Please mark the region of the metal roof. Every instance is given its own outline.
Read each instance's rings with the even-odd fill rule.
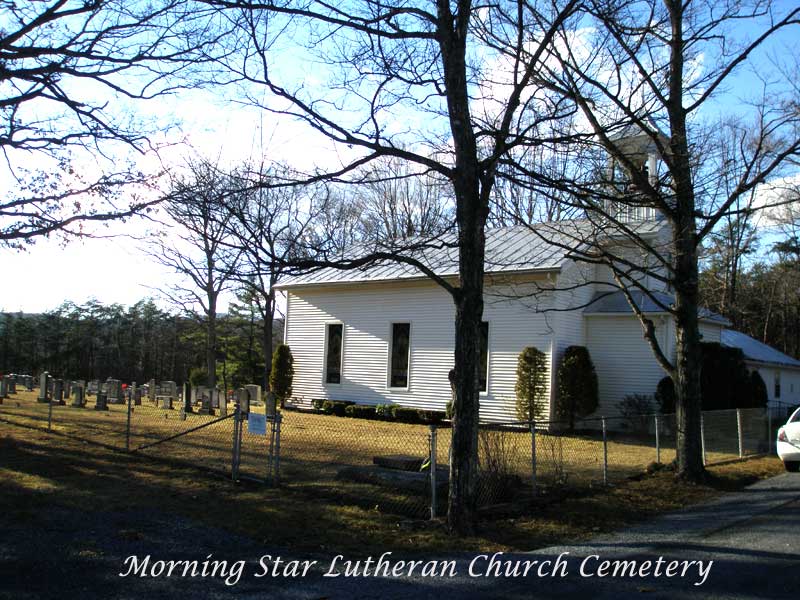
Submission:
[[[633,311],[622,291],[597,292],[590,303],[583,311],[587,314],[629,314]],[[670,307],[674,302],[674,295],[662,292],[651,292],[647,294],[640,290],[630,290],[631,295],[637,307],[644,313],[666,313],[664,307]],[[698,317],[703,320],[715,322],[724,325],[730,323],[726,318],[700,306],[698,310]]]
[[[726,346],[730,347],[739,348],[743,351],[746,359],[762,363],[768,363],[797,368],[800,368],[800,360],[795,359],[743,333],[733,330],[722,330],[721,343]]]
[[[596,231],[596,225],[584,220],[575,220],[487,229],[486,234],[485,261],[485,273],[490,274],[542,271],[555,271],[561,268],[568,252],[562,245],[570,248],[578,246],[587,233]],[[413,265],[395,261],[380,261],[367,266],[348,270],[331,267],[322,268],[287,278],[279,282],[276,288],[281,289],[312,285],[422,279],[427,277]],[[453,231],[430,241],[410,241],[397,250],[400,255],[417,260],[438,275],[444,277],[459,275],[457,237]],[[352,259],[368,255],[377,249],[361,245],[351,249],[343,258]],[[644,222],[635,226],[638,234],[654,233],[663,224]],[[376,250],[389,251],[393,249],[387,247]]]

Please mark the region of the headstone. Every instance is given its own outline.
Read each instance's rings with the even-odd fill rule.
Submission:
[[[52,392],[51,401],[60,405],[65,405],[64,396],[64,383],[62,379],[54,378],[52,381]]]
[[[139,406],[142,404],[143,386],[136,386],[135,383],[132,385],[133,389],[132,391],[133,403],[135,406]]]
[[[249,391],[245,388],[239,388],[236,395],[236,399],[242,414],[247,414],[250,410],[250,398]]]
[[[7,380],[4,376],[3,378],[0,378],[0,404],[2,404],[3,399],[7,397],[7,389],[8,387]]]
[[[103,392],[101,387],[96,396],[95,405],[94,410],[99,410],[106,411],[108,410],[107,401],[107,395]]]
[[[24,384],[26,388],[27,391],[33,391],[33,388],[34,380],[32,376],[26,375],[28,376],[24,376]]]
[[[198,414],[207,415],[213,415],[214,411],[211,404],[211,395],[210,390],[202,395],[200,399],[201,405],[198,410]]]
[[[155,403],[156,395],[156,379],[151,379],[148,384],[148,399]]]
[[[49,379],[49,375],[46,371],[41,374],[39,379],[40,383],[39,390],[39,395],[36,402],[44,403],[48,402]]]
[[[260,405],[261,401],[261,394],[262,390],[260,385],[249,384],[244,387],[249,393],[249,399],[252,404]]]
[[[171,398],[176,399],[178,395],[176,382],[172,381],[167,381],[162,383],[163,388],[162,393],[165,393],[171,397]]]
[[[211,408],[218,409],[220,406],[220,395],[219,390],[213,388],[210,392],[211,404]]]
[[[7,380],[7,392],[6,390],[7,395],[16,395],[16,378],[13,376],[9,376]]]
[[[109,378],[106,382],[107,394],[107,400],[109,404],[124,404],[125,402],[122,392],[121,385],[121,381],[119,380]]]
[[[71,387],[71,393],[72,401],[71,406],[78,408],[85,408],[86,402],[85,392],[85,388],[81,385],[74,381]],[[96,407],[94,407],[98,410],[102,410]]]
[[[85,393],[89,395],[96,395],[100,389],[101,384],[99,380],[92,380],[88,382],[88,383],[85,389]]]
[[[161,408],[171,410],[173,407],[173,397],[168,395],[163,395],[158,397],[161,401]]]
[[[217,402],[219,409],[219,416],[223,417],[227,416],[227,397],[225,391],[215,390],[218,396]]]

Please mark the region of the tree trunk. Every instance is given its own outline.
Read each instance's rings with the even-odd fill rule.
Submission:
[[[263,316],[262,345],[265,360],[264,373],[263,388],[265,392],[270,391],[270,383],[271,365],[273,350],[273,334],[274,310],[274,293],[271,293],[268,303],[268,308]]]
[[[675,379],[677,434],[676,447],[678,463],[678,476],[689,481],[700,482],[706,478],[702,456],[701,433],[701,352],[698,313],[698,275],[695,220],[693,216],[688,216],[674,226],[673,240],[676,251],[675,272],[675,298],[676,354]]]
[[[209,309],[207,315],[207,336],[206,353],[207,371],[208,385],[212,390],[216,385],[216,345],[217,341],[216,322],[216,298],[209,297]]]

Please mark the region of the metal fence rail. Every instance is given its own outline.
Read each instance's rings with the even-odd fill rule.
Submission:
[[[204,414],[145,398],[112,404],[98,411],[91,396],[85,408],[38,401],[36,390],[9,395],[0,406],[0,421],[47,430],[145,456],[187,464],[238,479],[283,485],[333,501],[415,518],[441,515],[447,503],[451,434],[449,424],[406,424],[393,421],[369,420],[286,410],[267,417],[264,406],[252,407],[252,412],[244,415],[237,404],[224,407],[223,414]],[[608,485],[640,474],[652,463],[670,463],[676,458],[676,423],[674,415],[637,415],[633,417],[584,420],[576,422],[573,429],[559,422],[521,422],[480,424],[478,436],[478,500],[480,507],[530,507],[532,498],[557,491],[563,493]],[[777,429],[785,420],[788,406],[770,410],[748,409],[703,412],[702,441],[706,465],[772,452]]]

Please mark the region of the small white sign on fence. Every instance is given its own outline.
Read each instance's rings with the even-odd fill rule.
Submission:
[[[259,414],[251,412],[248,416],[248,431],[250,434],[261,435],[266,435],[266,414]]]

